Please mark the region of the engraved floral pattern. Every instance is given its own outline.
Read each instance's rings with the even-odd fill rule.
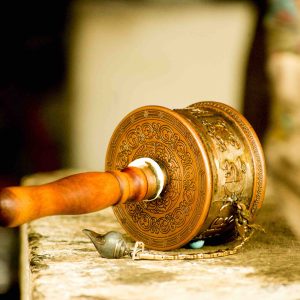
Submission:
[[[222,203],[219,209],[218,216],[211,221],[207,229],[201,233],[201,238],[214,236],[222,232],[222,228],[230,227],[233,222],[232,209],[224,204],[228,202],[228,198],[232,198],[236,197],[250,208],[253,215],[257,212],[258,206],[262,202],[263,198],[265,180],[264,169],[264,162],[262,153],[259,142],[256,138],[254,133],[248,123],[240,117],[238,113],[226,105],[215,102],[205,102],[193,104],[189,107],[191,114],[199,118],[199,122],[203,125],[207,133],[212,139],[217,147],[215,149],[219,151],[220,163],[220,177],[225,178],[221,187],[223,196],[213,201],[213,206],[217,203]],[[247,164],[242,158],[241,154],[245,151],[245,145],[242,146],[239,138],[233,134],[231,127],[226,124],[222,119],[210,118],[210,116],[199,113],[209,110],[214,115],[220,114],[233,121],[246,137],[250,145],[254,165],[256,186],[255,184],[253,194],[246,191],[244,189],[249,179],[254,175]],[[237,157],[232,157],[233,152],[227,152],[229,146],[235,147],[229,150],[239,150]],[[222,208],[226,206],[226,210]],[[226,158],[229,153],[231,154]]]
[[[227,150],[228,149],[228,145],[230,145],[236,148],[236,149],[240,149],[241,146],[240,143],[236,137],[228,127],[226,123],[222,120],[217,120],[211,121],[206,118],[205,118],[200,122],[206,127],[208,135],[215,141],[218,146],[219,150],[223,152]]]
[[[153,234],[167,234],[171,231],[183,225],[191,210],[190,207],[195,195],[196,187],[193,162],[191,155],[187,146],[178,133],[177,134],[171,126],[157,122],[144,122],[133,127],[125,134],[120,144],[116,162],[117,169],[122,169],[128,165],[129,161],[142,157],[149,157],[164,165],[167,173],[168,180],[168,184],[164,192],[163,197],[152,201],[141,201],[143,202],[128,201],[125,205],[126,211],[138,227]],[[182,201],[178,203],[180,196]],[[173,206],[177,203],[176,207]]]

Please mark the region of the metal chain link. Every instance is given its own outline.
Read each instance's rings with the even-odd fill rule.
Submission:
[[[143,242],[137,241],[132,251],[129,252],[129,254],[133,260],[185,260],[206,259],[210,259],[214,258],[223,257],[236,254],[252,236],[256,229],[263,231],[265,230],[262,227],[256,224],[251,224],[249,219],[250,214],[245,205],[241,201],[229,199],[235,210],[235,227],[238,234],[237,240],[239,240],[237,244],[231,248],[224,249],[220,249],[213,251],[208,251],[208,252],[196,250],[189,250],[177,252],[168,252],[149,250],[145,250],[145,246]]]

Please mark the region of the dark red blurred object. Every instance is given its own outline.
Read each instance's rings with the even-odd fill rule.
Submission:
[[[4,186],[18,183],[21,177],[30,173],[42,171],[50,171],[61,167],[60,156],[60,144],[52,135],[42,113],[47,95],[52,92],[61,89],[64,83],[65,73],[65,29],[68,17],[69,0],[55,1],[45,0],[47,1],[6,1],[1,4],[0,17],[0,33],[1,37],[0,60],[0,136],[1,143],[0,152],[0,188]]]

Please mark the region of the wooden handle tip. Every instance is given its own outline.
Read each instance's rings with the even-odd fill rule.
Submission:
[[[0,226],[7,227],[11,227],[18,226],[18,224],[14,224],[17,216],[17,204],[15,200],[14,202],[13,195],[10,193],[9,189],[3,189],[0,194]]]

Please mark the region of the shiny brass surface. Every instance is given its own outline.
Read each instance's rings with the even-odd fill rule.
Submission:
[[[114,206],[114,213],[124,228],[134,239],[143,241],[147,247],[160,250],[167,250],[182,247],[191,240],[195,238],[220,240],[234,236],[235,232],[234,202],[238,201],[246,206],[249,216],[249,222],[253,221],[263,201],[265,190],[265,166],[262,149],[254,130],[241,114],[232,108],[224,104],[216,102],[200,102],[183,109],[172,110],[158,106],[148,106],[137,109],[125,117],[117,127],[112,137],[107,151],[106,164],[106,170],[124,169],[132,161],[139,158],[146,157],[153,159],[166,170],[167,184],[160,197],[152,201],[142,201],[138,202],[131,200]]]
[[[144,243],[148,249],[167,250],[178,248],[196,240],[211,241],[215,243],[238,237],[247,238],[249,229],[263,201],[265,190],[265,166],[262,149],[254,131],[242,115],[232,108],[224,104],[216,102],[200,102],[183,109],[172,110],[158,106],[148,106],[139,108],[128,115],[120,122],[113,134],[107,151],[106,164],[106,172],[89,172],[72,175],[44,185],[20,187],[7,187],[0,191],[0,226],[14,227],[42,217],[61,214],[80,214],[94,212],[112,205],[116,216],[126,231],[133,239]]]

